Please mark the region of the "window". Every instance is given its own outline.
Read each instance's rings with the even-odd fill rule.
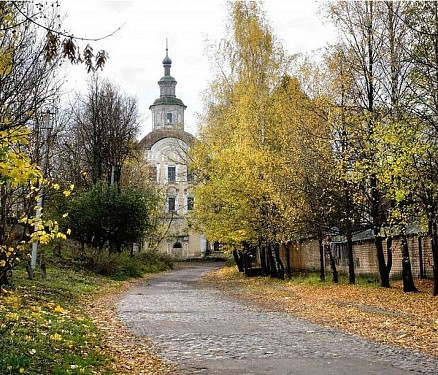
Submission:
[[[187,197],[187,209],[188,211],[193,210],[194,206],[194,197]]]
[[[188,169],[187,170],[187,182],[194,182],[194,176],[193,171],[192,171]]]
[[[176,201],[175,197],[168,197],[168,211],[170,212],[174,212],[176,209]]]
[[[171,112],[167,112],[166,115],[166,123],[171,124],[173,121],[172,122],[173,118],[172,114]]]
[[[176,167],[174,166],[169,166],[168,169],[168,182],[176,182]]]

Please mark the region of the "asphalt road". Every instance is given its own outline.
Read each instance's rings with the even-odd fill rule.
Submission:
[[[202,274],[218,266],[218,264],[195,263],[159,276],[134,287],[126,294],[117,307],[118,315],[136,335],[148,337],[153,341],[159,355],[167,361],[177,364],[181,370],[178,374],[216,374],[233,375],[254,374],[335,375],[372,374],[391,375],[414,374],[438,374],[438,364],[436,359],[403,349],[386,346],[301,320],[287,314],[269,311],[232,298],[213,286],[207,286],[198,281]]]

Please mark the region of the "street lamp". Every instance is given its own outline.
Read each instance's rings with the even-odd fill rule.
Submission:
[[[49,152],[49,138],[53,127],[52,126],[50,116],[54,114],[48,110],[43,113],[42,118],[43,126],[39,128],[43,137],[42,147],[41,148],[42,152],[41,152],[43,159],[41,164],[43,175],[43,179],[45,176],[45,172],[48,166]],[[38,231],[39,222],[41,217],[43,205],[44,187],[40,181],[39,185],[39,189],[35,217],[34,232]],[[31,261],[30,266],[33,271],[36,267],[38,251],[38,240],[32,243]]]

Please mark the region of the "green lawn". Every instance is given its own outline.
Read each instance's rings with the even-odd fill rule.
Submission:
[[[101,334],[81,307],[81,301],[97,293],[117,288],[120,282],[85,271],[76,270],[66,267],[48,267],[46,280],[37,271],[33,280],[28,280],[24,269],[17,269],[14,273],[14,286],[1,292],[0,298],[0,374],[90,374],[94,373],[105,374],[110,373],[109,364],[112,359],[101,352]]]
[[[44,255],[47,265],[47,274],[44,279],[40,268],[35,269],[33,280],[29,280],[23,263],[13,273],[13,285],[0,291],[0,375],[15,374],[112,374],[112,362],[116,361],[109,350],[102,350],[103,334],[86,314],[84,307],[100,295],[120,290],[122,281],[139,277],[147,273],[159,272],[173,267],[171,260],[155,252],[145,252],[132,257],[127,252],[111,254],[103,252],[89,251],[81,256],[77,255],[74,243],[68,241],[64,244],[63,253],[55,255],[50,247],[42,248],[40,255]]]

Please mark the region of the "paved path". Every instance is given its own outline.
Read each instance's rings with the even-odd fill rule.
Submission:
[[[263,310],[228,297],[220,290],[197,283],[197,278],[218,265],[201,263],[164,274],[131,289],[118,305],[118,315],[137,335],[149,337],[155,343],[160,356],[180,366],[182,374],[216,374],[231,375],[258,374],[331,375],[376,374],[383,375],[416,374],[438,374],[438,364],[436,360],[413,352],[381,345],[292,317],[287,314]]]

